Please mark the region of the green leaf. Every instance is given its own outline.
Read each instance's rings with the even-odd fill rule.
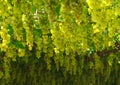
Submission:
[[[36,6],[33,6],[31,10],[32,13],[35,13],[37,8]]]
[[[24,48],[24,47],[20,41],[16,41],[15,44],[16,47],[19,48]]]
[[[8,34],[13,35],[13,29],[11,25],[9,23],[7,27],[8,31]]]
[[[42,36],[42,32],[41,29],[35,29],[34,32],[35,35],[38,36]]]
[[[23,45],[20,41],[16,40],[17,41],[10,40],[12,41],[8,44],[11,46],[15,45],[18,49],[19,48],[23,49],[25,47]]]
[[[61,5],[59,4],[56,8],[56,12],[58,16],[60,15],[60,11]]]

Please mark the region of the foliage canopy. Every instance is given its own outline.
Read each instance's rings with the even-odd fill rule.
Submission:
[[[54,85],[114,85],[112,84],[119,85],[120,83],[120,24],[120,0],[25,0],[0,0],[0,81],[1,85],[49,85],[47,84]]]

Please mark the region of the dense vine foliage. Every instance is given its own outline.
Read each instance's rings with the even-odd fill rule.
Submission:
[[[120,20],[120,0],[25,0],[0,0],[0,85],[119,85],[120,83],[120,24],[119,26]]]

